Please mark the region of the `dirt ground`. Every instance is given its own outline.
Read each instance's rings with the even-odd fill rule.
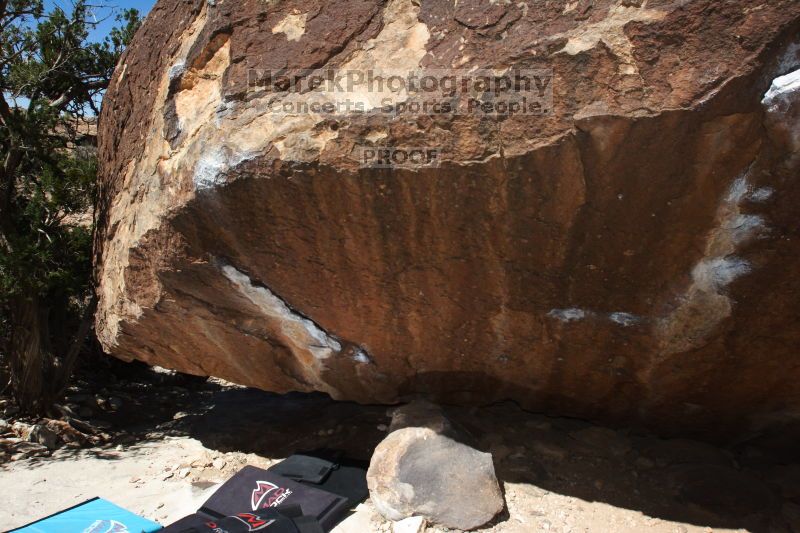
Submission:
[[[283,396],[211,382],[144,372],[138,378],[102,387],[97,395],[76,390],[70,410],[84,412],[89,422],[105,429],[103,443],[61,448],[38,456],[8,460],[0,467],[0,524],[11,529],[94,496],[102,496],[132,511],[166,525],[194,511],[226,479],[247,463],[265,467],[296,451],[327,447],[343,449],[352,457],[368,459],[374,446],[385,436],[388,408],[330,401],[325,395],[292,394]],[[448,415],[466,431],[480,449],[492,452],[508,509],[480,531],[503,532],[707,532],[711,531],[800,532],[800,460],[791,448],[765,448],[751,441],[726,449],[686,439],[661,439],[643,433],[605,428],[576,420],[531,414],[510,403],[481,408],[447,408]],[[392,532],[395,525],[380,518],[368,500],[335,529],[336,533]],[[110,396],[115,408],[104,410]],[[427,532],[445,531],[431,526]]]

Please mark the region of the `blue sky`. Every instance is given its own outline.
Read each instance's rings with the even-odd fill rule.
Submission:
[[[125,1],[103,0],[95,0],[93,3],[107,7],[98,8],[95,15],[99,23],[94,30],[90,32],[90,40],[101,41],[107,36],[109,32],[116,24],[115,15],[125,9],[132,8],[138,9],[142,18],[147,14],[154,4],[156,0],[129,0]],[[71,4],[70,0],[45,0],[45,7],[47,12],[56,5],[62,7],[65,11],[69,11]],[[19,98],[15,101],[15,105],[27,106],[29,101],[25,98]]]
[[[114,14],[125,9],[132,8],[138,9],[142,17],[146,15],[155,3],[155,0],[94,0],[92,4],[109,6],[97,9],[95,15],[100,23],[98,27],[92,32],[90,36],[92,40],[102,40],[116,23]],[[45,0],[45,5],[47,10],[56,5],[60,6],[68,12],[72,3],[68,0]]]

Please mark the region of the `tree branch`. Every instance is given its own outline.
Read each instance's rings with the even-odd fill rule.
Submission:
[[[60,397],[66,389],[80,353],[83,343],[91,328],[97,303],[97,295],[92,291],[92,297],[84,312],[83,318],[66,356],[63,365],[58,386],[55,390],[57,391],[56,398]]]

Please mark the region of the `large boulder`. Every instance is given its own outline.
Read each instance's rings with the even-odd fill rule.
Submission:
[[[106,95],[100,124],[101,210],[96,271],[98,286],[97,337],[112,355],[275,391],[324,391],[339,399],[387,403],[418,394],[467,404],[511,399],[538,410],[656,427],[660,430],[750,433],[800,420],[800,327],[800,251],[798,145],[800,3],[795,0],[644,0],[519,2],[380,0],[159,0],[121,61]],[[493,113],[489,94],[472,84],[457,85],[455,109],[415,112],[410,104],[433,101],[435,95],[351,86],[352,91],[309,84],[309,69],[320,72],[392,73],[500,77],[527,72],[536,83],[510,89],[534,101],[523,113]],[[425,156],[410,162],[394,155],[416,149]],[[471,96],[483,106],[463,109]]]

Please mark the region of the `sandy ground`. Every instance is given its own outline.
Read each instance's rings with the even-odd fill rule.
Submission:
[[[52,457],[33,461],[19,461],[0,473],[0,494],[9,495],[0,512],[0,522],[13,528],[95,496],[103,497],[136,513],[165,525],[194,512],[213,492],[223,480],[244,464],[268,466],[270,461],[258,456],[235,453],[224,454],[206,448],[197,440],[185,437],[167,439],[118,449],[55,453]],[[729,531],[667,521],[647,516],[637,511],[618,508],[599,502],[592,502],[547,491],[530,484],[504,483],[509,518],[483,531],[512,532],[547,531],[629,532],[650,531],[658,533]],[[392,525],[377,514],[368,501],[336,528],[335,533],[363,533],[373,531],[392,531]],[[218,465],[225,464],[221,471],[213,466],[215,459]],[[428,532],[443,531],[429,526]]]
[[[477,446],[492,453],[508,509],[480,531],[512,533],[533,531],[633,533],[646,532],[680,533],[720,531],[783,532],[800,531],[800,467],[787,454],[766,452],[750,444],[729,450],[685,439],[661,439],[645,434],[605,428],[578,421],[531,414],[509,404],[477,409],[450,409],[448,414],[474,438]],[[182,395],[183,401],[160,401],[139,426],[125,434],[124,441],[84,450],[62,449],[47,457],[13,461],[0,466],[0,523],[11,529],[98,495],[136,513],[166,525],[192,512],[225,480],[246,464],[266,467],[295,451],[324,447],[340,448],[353,457],[366,458],[385,434],[388,409],[333,402],[321,395],[273,395],[256,391],[224,388],[180,391],[173,387],[172,392]],[[367,500],[336,529],[336,533],[393,532],[395,525],[382,519]],[[427,532],[446,531],[430,525]]]
[[[180,479],[164,479],[171,470],[189,457],[199,456],[204,449],[197,440],[186,438],[167,438],[162,441],[127,447],[123,449],[66,451],[41,460],[16,462],[8,469],[0,472],[0,493],[7,495],[0,513],[0,522],[15,528],[39,517],[48,515],[96,496],[102,497],[145,517],[167,524],[195,511],[205,498],[208,489]]]

